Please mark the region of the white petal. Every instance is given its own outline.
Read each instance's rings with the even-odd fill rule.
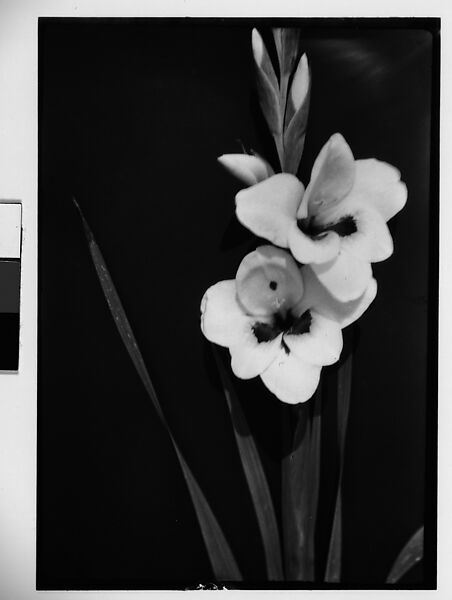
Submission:
[[[320,281],[334,297],[343,302],[345,302],[356,299],[364,293],[372,277],[372,269],[369,261],[361,258],[342,245],[339,253],[336,258],[326,263],[320,264],[312,264],[311,266]]]
[[[315,162],[312,170],[310,182],[306,190],[305,199],[307,203],[309,215],[316,215],[325,210],[338,204],[347,194],[351,190],[355,176],[355,162],[351,150],[342,135],[335,133],[329,140],[322,149]]]
[[[354,300],[343,302],[334,297],[320,281],[310,266],[306,266],[301,269],[304,285],[304,293],[302,301],[297,309],[300,314],[307,310],[315,311],[330,319],[335,321],[343,328],[357,320],[366,310],[375,298],[377,291],[377,285],[376,280],[372,278],[361,296]]]
[[[367,309],[376,297],[377,291],[377,284],[376,279],[372,278],[363,295],[357,299],[346,303],[340,303],[337,307],[336,312],[340,317],[341,327],[344,328],[357,320]]]
[[[358,201],[361,203],[374,208],[379,211],[385,221],[389,220],[403,208],[407,199],[407,190],[406,186],[400,179],[400,172],[392,166],[384,162],[374,159],[356,160],[356,171],[355,182],[351,192],[350,202]]]
[[[341,238],[341,246],[363,259],[373,262],[377,262],[385,260],[393,253],[393,240],[385,221],[379,212],[369,208],[365,208],[354,213],[353,218],[357,231],[350,235]]]
[[[386,222],[404,207],[407,199],[407,187],[400,179],[400,172],[389,164],[373,159],[355,161],[355,180],[352,188],[346,198],[336,206],[332,206],[318,215],[316,220],[321,224],[337,221],[345,216],[353,215],[357,211],[368,208],[378,212]]]
[[[289,229],[288,240],[288,244],[291,251],[296,260],[304,264],[315,263],[322,263],[327,262],[334,258],[338,253],[340,248],[341,242],[337,233],[332,231],[326,232],[319,236],[313,238],[300,230],[296,222],[294,222]]]
[[[277,312],[289,309],[300,301],[303,293],[303,281],[299,270],[293,258],[286,252],[273,246],[261,246],[246,256],[242,261],[237,272],[236,279],[238,299],[248,314],[259,316],[271,316]]]
[[[249,186],[255,185],[257,183],[264,180],[273,175],[273,171],[270,165],[260,157],[254,155],[242,154],[224,154],[217,159],[229,172]]]
[[[251,328],[253,323],[253,319],[246,315],[237,300],[236,284],[235,280],[227,280],[219,282],[208,289],[204,295],[201,304],[201,328],[206,338],[215,343],[227,347],[238,344]]]
[[[296,335],[290,334],[285,334],[283,338],[290,351],[294,353],[299,359],[308,363],[319,366],[334,364],[339,359],[343,343],[342,338],[341,327],[337,322],[311,310],[311,320],[310,327],[308,332]]]
[[[281,334],[271,341],[265,342],[258,342],[256,336],[249,329],[249,335],[243,338],[240,343],[230,347],[231,361],[231,367],[235,375],[242,379],[249,379],[257,376],[264,372],[277,356],[281,347],[281,342],[282,336]]]
[[[296,219],[296,214],[303,196],[304,188],[301,182],[291,174],[284,173],[275,175],[249,188],[240,191],[236,196],[236,212],[238,220],[255,234],[266,239],[279,246],[284,247],[288,245],[287,237],[290,226]]]
[[[283,402],[291,404],[295,404],[309,400],[314,393],[318,385],[320,376],[321,368],[317,366],[307,363],[300,359],[292,352],[288,353],[282,348],[276,358],[268,368],[261,374],[261,378],[266,387]]]
[[[202,299],[201,308],[202,313],[201,320],[201,327],[206,338],[215,343],[229,348],[231,355],[231,363],[232,369],[236,376],[245,379],[254,377],[263,372],[274,359],[280,348],[282,335],[280,335],[273,340],[266,342],[259,342],[254,334],[253,329],[257,319],[246,315],[237,300],[235,280],[227,280],[220,282],[209,288]]]

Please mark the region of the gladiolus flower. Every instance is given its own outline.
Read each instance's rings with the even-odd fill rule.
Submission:
[[[208,340],[230,349],[231,367],[236,376],[245,380],[259,376],[267,388],[283,402],[294,404],[307,401],[311,397],[318,385],[322,366],[332,364],[338,360],[342,349],[342,328],[354,321],[365,311],[375,297],[377,287],[374,279],[370,280],[362,297],[347,303],[339,302],[329,293],[309,266],[299,268],[288,252],[272,246],[262,246],[246,256],[239,266],[235,280],[221,281],[208,289],[201,302],[201,329]]]
[[[325,287],[338,299],[345,302],[358,298],[363,294],[372,278],[371,263],[387,259],[393,253],[393,241],[386,222],[402,209],[406,202],[407,190],[398,170],[388,164],[375,159],[355,160],[349,146],[340,134],[334,134],[322,149],[313,166],[310,182],[305,191],[303,184],[293,175],[286,173],[276,174],[239,192],[236,197],[236,211],[239,221],[258,236],[262,237],[283,248],[289,248],[296,260],[304,264],[309,264]]]

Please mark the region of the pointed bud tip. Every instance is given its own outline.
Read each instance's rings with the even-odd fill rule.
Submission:
[[[252,31],[252,41],[262,40],[260,33],[258,32],[257,28],[253,28]]]
[[[303,53],[303,54],[300,59],[300,63],[302,66],[304,70],[305,68],[308,72],[309,74],[309,62],[306,53]]]
[[[310,82],[308,61],[307,56],[304,52],[298,63],[293,79],[291,87],[291,97],[296,111],[302,106],[308,94]]]
[[[345,146],[349,147],[344,137],[341,133],[337,132],[331,136],[329,141],[329,145],[331,149],[335,149],[345,145]]]
[[[264,50],[264,45],[263,40],[257,29],[253,27],[252,34],[252,45],[253,53],[256,63],[260,66],[262,62],[263,58]]]
[[[237,159],[236,161],[236,155],[230,154],[224,154],[217,157],[217,162],[224,168],[228,171],[235,175]]]
[[[247,157],[248,155],[244,153],[227,153],[221,155],[217,157],[217,161],[224,165],[234,164],[241,161],[242,157]]]

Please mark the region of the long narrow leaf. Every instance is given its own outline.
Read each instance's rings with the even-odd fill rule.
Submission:
[[[260,66],[256,64],[256,76],[257,88],[259,100],[263,113],[268,125],[269,129],[273,136],[278,136],[282,134],[282,120],[280,112],[280,103],[278,94],[266,74]]]
[[[252,45],[254,60],[256,68],[256,82],[259,101],[261,108],[270,131],[274,139],[278,154],[279,161],[282,168],[284,159],[283,134],[284,107],[281,103],[280,93],[277,79],[266,48],[261,36],[255,28],[252,32]]]
[[[159,417],[169,435],[182,469],[183,474],[192,500],[215,577],[220,581],[241,581],[242,577],[231,550],[217,521],[207,501],[183,456],[174,438],[164,415],[154,387],[137,344],[135,337],[100,250],[78,204],[74,198],[74,203],[80,214],[93,263],[112,316],[122,340]]]
[[[423,558],[424,542],[424,527],[422,526],[410,539],[399,554],[387,578],[387,583],[392,584],[396,583],[416,564]]]
[[[295,28],[273,28],[273,34],[279,61],[281,75],[290,75],[295,65],[299,50],[299,30]]]
[[[284,129],[286,130],[290,123],[293,117],[306,101],[310,86],[310,72],[306,54],[303,54],[300,59],[297,67],[292,79],[288,96],[285,117]]]
[[[338,375],[337,395],[338,417],[338,437],[340,457],[340,467],[333,523],[326,568],[325,575],[325,581],[335,583],[340,581],[342,564],[342,486],[346,431],[349,413],[351,392],[352,370],[352,353],[350,353],[339,368]]]
[[[183,474],[188,487],[199,523],[215,577],[219,581],[231,582],[242,581],[243,579],[230,547],[210,506],[177,445],[172,435],[171,436],[172,442],[181,465]]]
[[[315,530],[317,515],[320,481],[321,440],[321,423],[322,409],[321,405],[322,399],[322,384],[320,380],[313,402],[313,412],[311,422],[311,434],[310,451],[309,468],[310,472],[309,477],[311,483],[310,508],[310,514],[308,524],[308,555],[314,577],[315,577]]]
[[[272,31],[274,39],[277,52],[280,70],[281,72],[282,60],[283,60],[282,56],[283,52],[282,45],[283,44],[282,40],[283,30],[282,28],[273,28]]]
[[[241,461],[252,499],[264,547],[268,579],[275,581],[280,581],[284,579],[283,572],[280,540],[277,522],[269,488],[257,449],[252,435],[229,376],[216,347],[212,344],[213,351],[223,387],[224,393],[232,421],[236,441]]]
[[[299,30],[290,28],[274,28],[273,33],[279,62],[280,80],[280,104],[283,123],[292,115],[287,116],[287,111],[290,110],[287,96],[289,81],[297,60],[299,51]],[[285,169],[283,164],[283,171]]]
[[[291,117],[284,134],[284,142],[285,156],[284,171],[294,174],[297,173],[300,161],[303,153],[307,127],[310,99],[310,90],[311,88],[309,70],[307,63],[302,57],[300,62],[303,69],[299,76],[306,78],[306,90],[302,100],[294,115]],[[290,110],[287,116],[290,117]]]
[[[262,38],[257,29],[253,29],[252,34],[252,47],[254,59],[257,67],[263,70],[276,92],[278,92],[279,88],[278,81],[269,54]]]
[[[331,533],[329,549],[325,574],[325,582],[336,583],[340,581],[342,561],[341,557],[342,549],[342,495],[340,491],[338,491],[336,498],[332,529]]]

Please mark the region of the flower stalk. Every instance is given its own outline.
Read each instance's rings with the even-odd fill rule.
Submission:
[[[241,379],[259,377],[266,388],[282,402],[291,405],[283,409],[282,515],[285,580],[313,582],[316,577],[315,527],[319,494],[321,419],[321,368],[338,362],[342,349],[342,329],[356,321],[372,303],[377,293],[377,285],[372,273],[372,263],[386,260],[393,252],[393,239],[386,223],[404,207],[408,192],[397,169],[379,159],[356,159],[341,133],[332,134],[321,149],[312,167],[310,179],[306,186],[296,177],[304,147],[311,91],[310,72],[307,56],[299,53],[299,38],[297,30],[276,28],[273,33],[279,66],[278,77],[262,38],[255,28],[252,33],[252,46],[260,105],[277,150],[281,172],[275,172],[266,160],[256,154],[224,154],[219,162],[245,185],[235,197],[237,219],[256,236],[269,242],[243,258],[233,279],[218,282],[205,292],[201,305],[201,328],[207,339],[230,350],[232,372]],[[341,577],[342,517],[342,479],[346,430],[351,394],[352,358],[351,353],[339,368],[337,392],[338,412],[338,444],[340,451],[340,472],[325,580],[336,583]]]
[[[321,385],[319,385],[312,401],[295,406],[292,415],[284,410],[283,423],[283,435],[285,440],[290,440],[290,451],[282,460],[282,499],[284,551],[286,579],[292,581],[314,582],[315,578],[315,528],[318,502],[320,471],[321,409]],[[295,418],[295,431],[291,422],[291,417]]]

